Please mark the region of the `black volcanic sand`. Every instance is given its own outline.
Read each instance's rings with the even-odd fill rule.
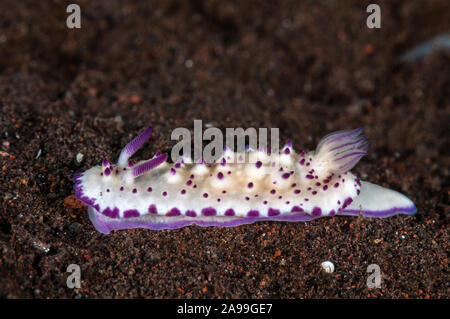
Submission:
[[[3,1],[0,5],[0,151],[0,188],[1,204],[0,227],[0,298],[96,298],[101,297],[210,298],[449,298],[449,158],[450,52],[437,51],[412,64],[399,63],[398,57],[422,42],[450,30],[448,1],[382,1],[382,29],[372,30],[365,27],[367,2],[291,1],[268,5],[232,1],[152,2],[146,5],[137,0],[121,6],[122,1],[77,1],[82,10],[82,29],[69,31],[65,25],[67,3],[48,1]],[[279,127],[283,141],[289,137],[297,151],[314,149],[320,138],[331,131],[362,127],[372,143],[370,152],[353,170],[364,179],[402,192],[415,201],[419,214],[381,219],[346,217],[324,218],[305,223],[266,222],[231,228],[203,228],[195,226],[170,231],[130,230],[113,232],[107,236],[95,231],[87,216],[87,208],[74,198],[72,175],[99,164],[104,157],[115,160],[122,146],[145,127],[153,124],[154,132],[150,142],[134,158],[147,159],[158,151],[169,151],[175,142],[169,139],[173,129],[180,126],[192,129],[194,118],[221,129],[228,127]],[[382,271],[382,289],[369,289],[366,285],[368,264],[378,264]],[[66,288],[68,264],[79,264],[82,276],[81,289]],[[337,267],[332,275],[324,272],[319,264],[329,259]],[[79,164],[76,159],[77,153],[85,155]]]

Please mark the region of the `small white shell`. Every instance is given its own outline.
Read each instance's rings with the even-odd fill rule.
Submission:
[[[333,273],[335,268],[333,263],[329,261],[325,261],[321,263],[322,268],[326,271],[325,272],[329,273]]]

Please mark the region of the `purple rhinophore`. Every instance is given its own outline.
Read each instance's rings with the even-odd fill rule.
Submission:
[[[165,162],[168,156],[168,154],[164,153],[166,154],[161,154],[161,155],[145,162],[137,166],[132,168],[132,174],[135,178],[155,168]]]
[[[146,141],[151,135],[152,131],[152,127],[148,127],[140,134],[136,137],[123,148],[119,156],[118,163],[119,166],[126,166],[126,164],[128,160]]]

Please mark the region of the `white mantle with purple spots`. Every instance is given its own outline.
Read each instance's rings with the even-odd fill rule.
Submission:
[[[234,226],[261,221],[307,221],[315,218],[338,215],[362,215],[366,217],[386,217],[398,214],[414,214],[417,210],[412,201],[400,193],[360,180],[349,171],[368,151],[368,144],[362,133],[362,129],[335,132],[322,139],[315,151],[296,153],[288,143],[279,154],[271,154],[261,150],[237,154],[227,151],[213,164],[189,164],[182,161],[172,164],[166,162],[167,154],[156,154],[153,159],[134,164],[129,159],[145,142],[151,136],[151,128],[147,128],[123,149],[116,165],[104,159],[103,164],[73,176],[76,197],[89,206],[89,217],[97,230],[106,234],[113,230],[136,228],[147,228],[155,230],[177,228],[194,224],[201,226]],[[250,152],[256,152],[256,163],[227,163],[227,159],[248,156]]]

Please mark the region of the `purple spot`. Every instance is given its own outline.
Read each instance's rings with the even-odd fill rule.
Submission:
[[[247,216],[252,217],[258,217],[259,215],[259,211],[257,210],[250,210],[247,214]]]
[[[106,192],[110,192],[110,189],[106,189]]]
[[[192,183],[191,179],[190,181],[189,179],[186,183],[187,186],[190,186]]]
[[[284,203],[288,204],[291,202],[287,201]]]
[[[130,209],[132,210],[125,210],[123,214],[124,218],[129,218],[138,217],[140,216],[139,211],[135,209]]]
[[[104,172],[106,176],[109,176],[111,172],[109,168],[106,168]]]
[[[192,173],[190,176],[190,179],[194,179],[194,175]]]
[[[289,178],[291,174],[289,173],[284,173],[282,176],[283,179],[288,179]]]
[[[358,188],[357,190],[357,195],[361,194],[360,193],[360,190]]]
[[[284,154],[286,155],[290,154],[290,150],[291,149],[287,148],[284,150]]]
[[[305,159],[304,158],[301,160],[300,161],[299,163],[302,167],[305,163]]]
[[[268,216],[276,216],[280,215],[280,211],[277,209],[269,208],[268,211]]]
[[[360,180],[357,178],[355,178],[356,183],[360,186],[361,186]]]
[[[273,188],[270,192],[271,194],[275,194],[276,192],[275,188],[274,190]]]
[[[296,185],[298,184],[294,183],[290,186],[292,187],[296,187]]]
[[[307,164],[306,162],[306,166],[310,166],[310,165],[309,161]]]
[[[312,195],[316,195],[317,193],[317,191],[313,191],[312,194]]]
[[[339,183],[335,183],[334,186],[334,188],[337,188],[339,185]]]
[[[308,198],[304,198],[304,201],[309,201],[309,199]]]
[[[315,177],[313,175],[309,174],[305,176],[307,179],[312,179]]]
[[[250,198],[247,196],[244,198],[248,201]]]
[[[152,192],[152,187],[148,187],[147,191],[150,192]]]
[[[353,200],[351,200],[353,199],[349,197],[346,199],[345,200],[342,207],[343,208],[345,209],[347,206],[351,204]]]
[[[226,209],[225,216],[235,216],[235,213],[233,209],[231,208],[227,210]]]
[[[173,168],[172,167],[170,171],[172,175],[175,175],[176,174],[176,170]]]
[[[216,215],[216,210],[213,208],[212,207],[208,207],[208,208],[201,209],[203,210],[201,211],[204,216],[212,216]]]
[[[132,191],[133,194],[137,193],[137,189],[135,187]]]
[[[208,196],[208,193],[204,193],[203,196],[205,198],[209,197]]]
[[[325,186],[324,184],[323,189],[325,192],[328,188],[328,186],[326,185]]]
[[[339,206],[341,204],[340,200],[338,200],[337,203]]]
[[[226,190],[223,190],[222,192],[223,194],[227,193]]]
[[[196,217],[197,215],[195,211],[191,210],[187,210],[186,212],[186,216],[192,217]]]
[[[306,154],[303,150],[300,155],[301,157],[305,157]]]
[[[179,209],[174,207],[175,208],[173,208],[165,215],[168,216],[177,216],[181,215],[181,213]]]
[[[118,218],[119,216],[119,209],[115,207],[115,208],[111,210],[108,206],[105,210],[103,210],[102,214],[111,218]]]
[[[262,166],[262,162],[261,161],[257,161],[255,165],[258,169]]]
[[[156,206],[153,204],[151,204],[148,209],[148,212],[152,214],[158,214],[158,212]]]
[[[179,162],[175,164],[175,168],[180,168],[181,167],[181,163]]]
[[[302,208],[298,206],[293,206],[291,210],[292,213],[301,212],[305,211],[302,209],[304,208]]]
[[[120,186],[120,191],[123,191],[124,189],[123,185],[121,188]]]
[[[183,190],[182,188],[181,193],[183,196],[186,192],[186,190],[184,189]]]
[[[227,174],[230,175],[231,173],[231,171],[228,171]]]
[[[263,204],[266,205],[267,205],[268,202],[267,201],[263,201]]]
[[[321,186],[321,184],[322,183],[318,182],[314,185],[319,186]]]
[[[165,190],[162,194],[164,197],[167,196],[167,192]]]
[[[278,199],[282,199],[282,198],[281,194],[278,198]]]
[[[219,179],[223,179],[224,176],[222,172],[219,172],[217,175],[217,176]]]
[[[197,185],[194,185],[193,188],[197,188]]]
[[[299,189],[297,189],[293,191],[295,192],[293,193],[297,194],[301,193],[301,190]]]
[[[322,212],[320,208],[318,207],[314,207],[312,211],[312,215],[315,216],[321,216]]]
[[[222,200],[219,198],[216,200],[219,202]]]
[[[335,211],[336,210],[332,210],[329,212],[329,216],[334,216],[336,214]]]
[[[253,188],[253,183],[251,182],[249,183],[248,184],[248,188]]]

